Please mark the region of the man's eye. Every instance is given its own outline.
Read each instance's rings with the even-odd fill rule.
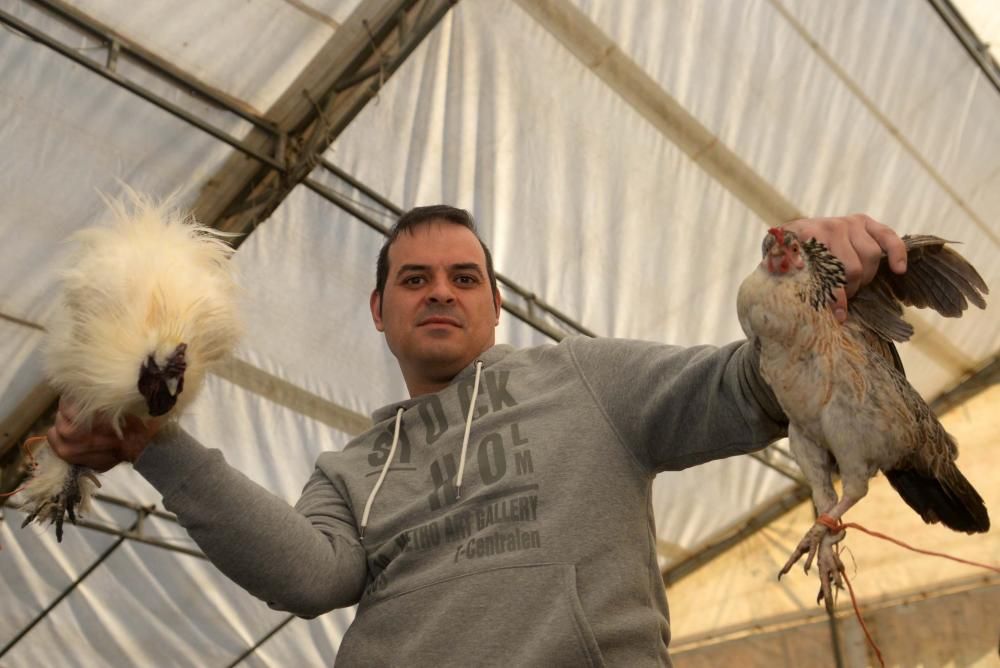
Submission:
[[[404,285],[420,285],[424,280],[422,276],[410,276],[403,280]]]
[[[472,285],[478,283],[477,278],[471,275],[458,275],[455,280],[459,283],[466,285]]]

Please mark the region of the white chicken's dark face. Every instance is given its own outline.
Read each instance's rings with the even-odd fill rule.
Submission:
[[[431,221],[414,227],[399,235],[388,250],[389,270],[383,296],[373,292],[370,309],[376,328],[385,334],[387,344],[397,359],[411,392],[416,384],[432,385],[442,380],[446,382],[493,344],[499,317],[500,296],[493,293],[487,273],[484,250],[472,231],[454,223]]]
[[[163,363],[158,363],[154,355],[150,354],[141,367],[137,384],[137,389],[146,401],[148,413],[154,417],[161,416],[169,412],[175,405],[184,385],[184,376],[187,366],[187,344],[181,343],[168,355]]]

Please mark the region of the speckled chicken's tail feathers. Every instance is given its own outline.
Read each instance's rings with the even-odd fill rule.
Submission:
[[[901,468],[885,472],[889,481],[906,503],[918,513],[928,523],[941,523],[953,530],[968,533],[985,533],[991,526],[986,506],[981,496],[953,462],[949,462],[936,476],[913,468]]]

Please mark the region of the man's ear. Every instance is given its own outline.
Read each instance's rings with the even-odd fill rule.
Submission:
[[[494,298],[496,317],[496,323],[494,324],[499,324],[499,320],[501,311],[502,303],[502,298],[499,290],[495,290]]]
[[[375,328],[380,332],[384,332],[384,327],[381,315],[381,298],[377,290],[373,290],[370,296],[370,309]]]

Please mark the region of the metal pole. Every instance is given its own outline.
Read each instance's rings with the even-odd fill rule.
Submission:
[[[347,198],[340,195],[326,186],[308,178],[303,180],[302,184],[314,192],[351,215],[368,226],[384,235],[388,235],[388,228],[362,212],[357,208]],[[504,301],[502,308],[542,333],[556,341],[562,340],[566,334],[542,321],[532,317],[521,309]]]
[[[285,166],[275,159],[256,150],[226,133],[208,124],[193,114],[137,84],[130,81],[99,63],[91,60],[32,26],[12,15],[0,10],[0,22],[5,23],[25,35],[80,65],[128,90],[143,99],[238,150],[284,174]]]
[[[230,664],[227,668],[234,668],[242,661],[253,653],[268,640],[293,620],[296,615],[289,615],[273,629],[266,634],[251,647],[245,651]]]
[[[536,294],[520,286],[502,274],[496,273],[497,281],[529,302],[529,306],[536,306],[578,332],[592,338],[597,338],[596,334],[554,307],[538,298]],[[319,164],[334,175],[376,202],[397,217],[403,214],[403,209],[393,203],[345,171],[323,158]],[[335,194],[320,183],[306,179],[310,183],[302,182],[318,194],[340,207],[340,202],[334,202],[326,195]],[[388,235],[388,228],[376,223],[367,223],[372,227],[384,235]],[[532,320],[536,320],[530,312],[525,315]],[[348,212],[354,215],[353,210]],[[529,325],[534,323],[526,321]]]
[[[121,536],[102,553],[96,560],[49,605],[12,639],[0,652],[0,660],[25,636],[41,621],[64,599],[71,593],[104,561],[124,542],[125,537]],[[128,531],[135,531],[141,524],[148,510],[140,508],[136,520]]]

